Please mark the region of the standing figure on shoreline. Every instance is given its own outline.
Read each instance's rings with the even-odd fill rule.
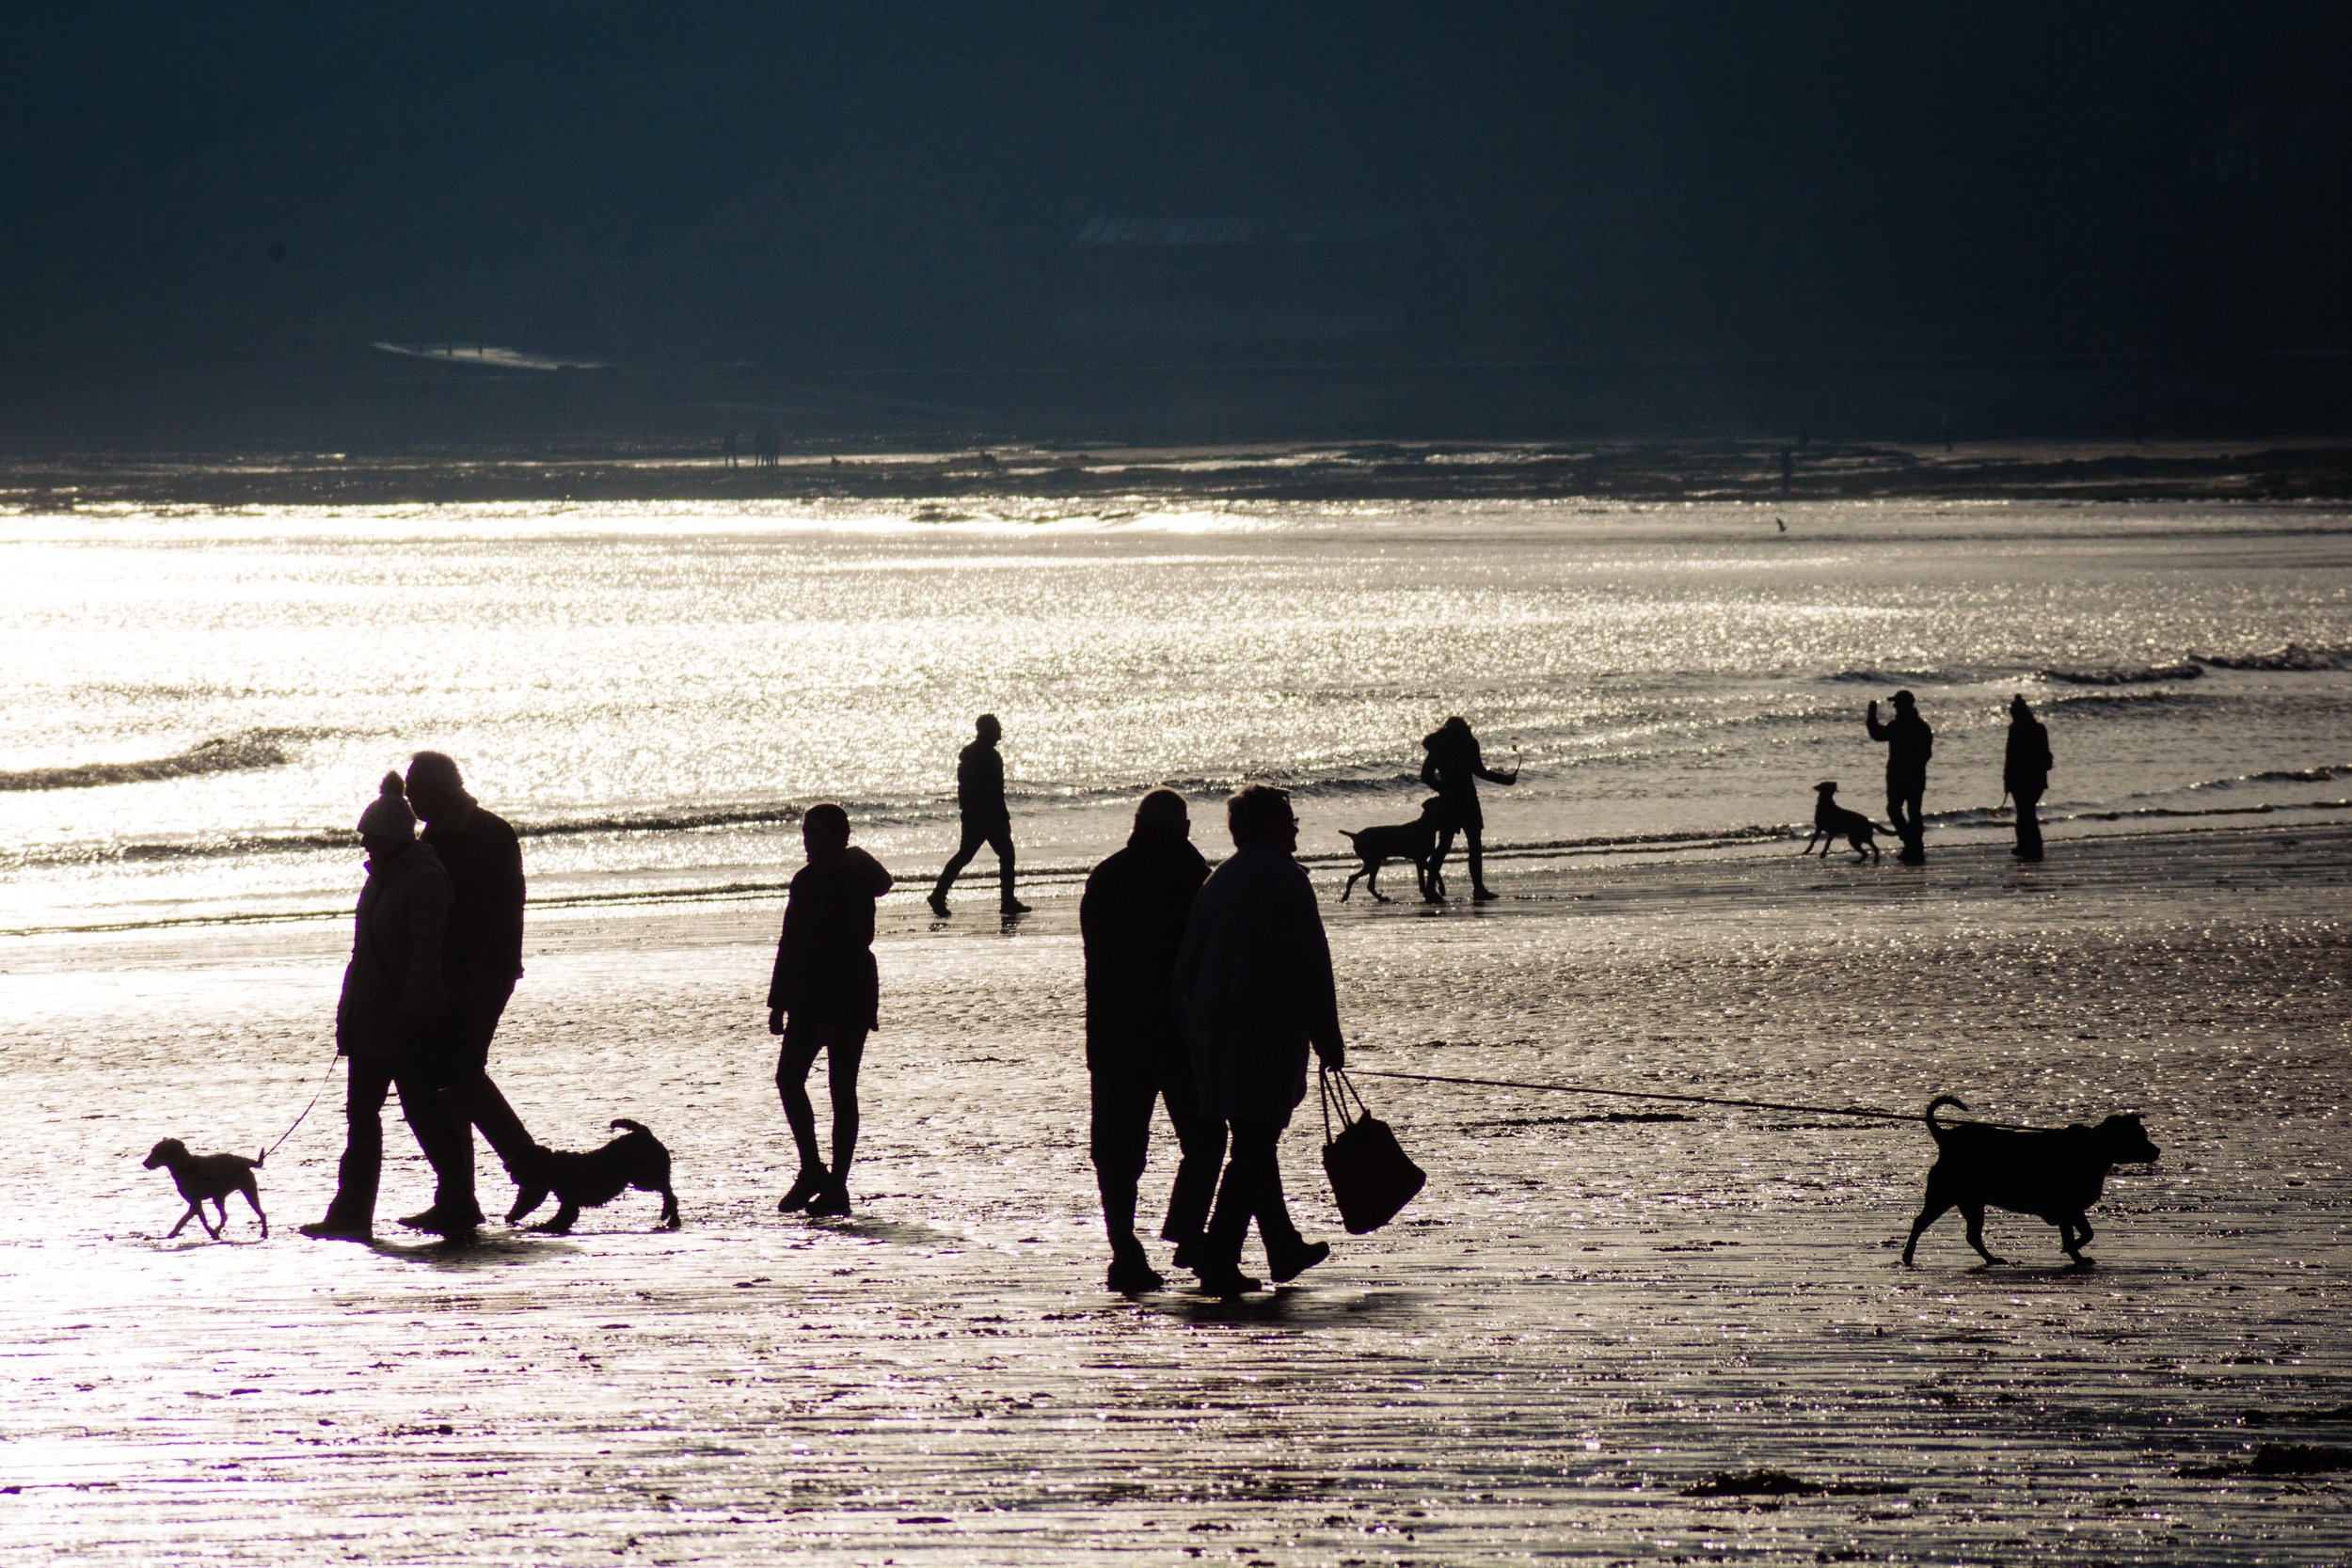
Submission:
[[[2010,706],[2010,723],[2007,736],[2003,779],[2005,791],[2013,799],[2016,810],[2015,826],[2016,842],[2011,853],[2025,862],[2039,862],[2043,859],[2043,845],[2037,806],[2047,786],[2049,773],[2054,765],[2045,726],[2034,716],[2023,694],[2016,694]]]
[[[1227,1297],[1261,1288],[1238,1267],[1250,1223],[1255,1218],[1272,1279],[1284,1282],[1328,1258],[1328,1243],[1306,1243],[1287,1212],[1278,1158],[1278,1140],[1305,1092],[1308,1050],[1335,1069],[1345,1062],[1328,947],[1311,882],[1295,858],[1298,826],[1285,790],[1249,784],[1228,801],[1228,822],[1236,852],[1209,876],[1195,898],[1176,965],[1173,991],[1202,1114],[1229,1129],[1232,1149],[1206,1233],[1185,1259],[1206,1291]]]
[[[806,863],[791,879],[768,999],[770,1033],[783,1037],[774,1079],[800,1158],[799,1174],[777,1206],[781,1213],[802,1209],[816,1216],[840,1216],[851,1212],[846,1180],[859,1131],[857,1079],[866,1035],[878,1026],[879,974],[873,953],[876,902],[891,888],[893,878],[870,854],[850,846],[850,823],[841,805],[826,802],[810,805],[802,817]],[[820,1154],[806,1081],[818,1052],[826,1053],[833,1119],[831,1164]]]
[[[1927,765],[1932,753],[1932,730],[1917,713],[1914,695],[1908,689],[1896,691],[1892,699],[1896,716],[1883,725],[1879,719],[1879,704],[1874,700],[1868,704],[1866,721],[1870,739],[1887,744],[1886,784],[1888,815],[1903,845],[1898,860],[1909,865],[1924,864],[1923,823],[1922,811]]]
[[[1003,759],[997,748],[1003,731],[994,714],[981,714],[976,721],[976,738],[960,752],[957,779],[959,810],[961,831],[959,847],[946,865],[928,901],[936,916],[948,916],[947,895],[957,879],[983,844],[993,849],[999,861],[1001,911],[1008,914],[1026,913],[1029,908],[1015,897],[1015,857],[1005,794]]]
[[[1422,741],[1426,754],[1420,774],[1423,784],[1437,792],[1445,806],[1445,820],[1432,869],[1432,883],[1450,851],[1457,829],[1465,838],[1474,902],[1486,902],[1498,896],[1483,883],[1483,817],[1476,784],[1479,778],[1506,786],[1517,784],[1518,770],[1505,774],[1485,766],[1478,742],[1465,720],[1457,715],[1450,718]]]
[[[338,1053],[349,1059],[345,1101],[346,1143],[339,1166],[337,1189],[323,1219],[297,1227],[312,1239],[370,1242],[383,1161],[382,1107],[389,1092],[398,1088],[402,1112],[437,1177],[437,1206],[470,1202],[469,1156],[461,1188],[455,1148],[469,1144],[469,1134],[451,1119],[438,1101],[441,1080],[432,1069],[439,1033],[447,1030],[450,1001],[442,972],[444,932],[452,897],[450,881],[433,847],[416,842],[414,820],[398,773],[389,773],[358,824],[368,874],[358,902],[352,955],[346,966],[335,1021]]]
[[[1089,878],[1079,909],[1086,984],[1086,1050],[1090,1089],[1090,1148],[1112,1258],[1106,1279],[1108,1289],[1124,1293],[1156,1290],[1164,1283],[1135,1232],[1138,1183],[1146,1166],[1154,1102],[1164,1098],[1182,1152],[1160,1237],[1175,1243],[1178,1265],[1188,1263],[1204,1229],[1224,1148],[1225,1124],[1200,1114],[1189,1058],[1174,1014],[1173,975],[1196,893],[1210,874],[1207,863],[1191,841],[1185,800],[1171,789],[1154,789],[1139,801],[1129,844],[1102,862]]]
[[[474,1189],[471,1131],[478,1127],[513,1180],[535,1145],[486,1069],[490,1044],[522,972],[525,882],[517,834],[505,819],[483,808],[465,788],[457,763],[444,753],[427,751],[413,754],[406,775],[406,797],[425,825],[421,843],[433,848],[449,879],[452,894],[443,948],[445,979],[451,993],[453,1056],[448,1067],[451,1080],[441,1092],[441,1107],[462,1132],[463,1203],[454,1208],[439,1197],[431,1209],[402,1220],[409,1227],[447,1234],[478,1227],[483,1221]]]

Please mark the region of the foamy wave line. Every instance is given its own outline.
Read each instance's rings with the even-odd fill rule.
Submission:
[[[2291,642],[2270,652],[2247,655],[2191,654],[2189,657],[2198,664],[2219,669],[2249,671],[2316,672],[2343,670],[2352,666],[2352,649],[2326,648],[2308,648]]]
[[[2185,659],[2169,664],[2120,669],[2049,669],[2036,672],[2034,678],[2046,683],[2104,687],[2138,685],[2201,678],[2205,672],[2201,663]]]
[[[279,729],[252,731],[233,736],[211,738],[171,756],[125,762],[43,768],[0,772],[0,791],[39,791],[97,787],[266,768],[286,765],[293,759],[281,742],[298,736],[302,732]]]

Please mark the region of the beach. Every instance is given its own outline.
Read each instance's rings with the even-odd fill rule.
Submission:
[[[655,1199],[628,1194],[561,1239],[491,1228],[469,1248],[388,1234],[371,1249],[294,1236],[325,1202],[339,1140],[332,1092],[264,1169],[270,1242],[233,1211],[226,1242],[158,1241],[180,1204],[138,1158],[157,1136],[242,1149],[278,1136],[319,1083],[347,927],[338,919],[14,936],[0,959],[0,1035],[20,1126],[0,1191],[0,1338],[8,1347],[0,1544],[62,1560],[183,1560],[1497,1563],[1539,1560],[2329,1563],[2352,1551],[2340,1463],[2352,1435],[2345,1168],[2347,829],[2328,824],[2082,829],[2026,868],[1991,844],[1939,846],[1923,870],[1798,861],[1788,842],[1699,851],[1521,854],[1492,868],[1504,900],[1484,909],[1331,903],[1339,875],[1318,870],[1358,1068],[1911,1110],[1948,1091],[1989,1118],[2055,1124],[2138,1110],[2163,1156],[2110,1181],[2088,1270],[2066,1270],[2052,1227],[1996,1212],[1988,1234],[2010,1266],[1979,1269],[1949,1215],[1898,1265],[1931,1145],[1917,1125],[1361,1078],[1432,1181],[1389,1228],[1344,1237],[1315,1165],[1311,1106],[1284,1145],[1301,1223],[1335,1255],[1291,1288],[1240,1301],[1106,1294],[1086,1143],[1074,899],[1049,888],[1031,917],[931,919],[910,886],[882,906],[883,1028],[868,1049],[855,1216],[829,1223],[772,1212],[791,1171],[761,1009],[776,899],[682,899],[533,911],[527,974],[496,1050],[500,1080],[542,1137],[586,1148],[613,1115],[644,1119],[675,1151],[685,1228],[655,1230]],[[425,1171],[394,1125],[384,1212],[426,1196]],[[1164,1128],[1145,1203],[1170,1169]]]

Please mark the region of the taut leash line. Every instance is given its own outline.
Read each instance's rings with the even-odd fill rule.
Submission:
[[[265,1164],[267,1157],[276,1152],[299,1127],[323,1096],[326,1088],[332,1079],[339,1056],[330,1059],[326,1072],[312,1097],[287,1130],[262,1151],[257,1164]]]
[[[1687,1103],[1858,1117],[1913,1124],[1923,1120],[1921,1112],[1897,1112],[1868,1107],[1815,1105],[1758,1100],[1652,1091],[1640,1091],[1581,1085],[1506,1080],[1420,1073],[1350,1067],[1354,1075],[1473,1086],[1491,1086],[1614,1098],[1650,1100]],[[1969,1124],[2018,1131],[2042,1131],[2022,1124],[1971,1120]]]

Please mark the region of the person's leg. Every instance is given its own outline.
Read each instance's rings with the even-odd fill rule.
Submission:
[[[346,1144],[339,1164],[337,1190],[317,1229],[364,1232],[371,1228],[379,1187],[383,1151],[382,1109],[393,1083],[389,1059],[354,1056],[348,1062],[345,1101]]]
[[[1496,896],[1485,884],[1483,877],[1483,823],[1467,823],[1463,829],[1468,866],[1470,871],[1474,901],[1491,899]]]
[[[511,978],[480,987],[465,997],[472,1053],[480,1058],[481,1068],[441,1090],[444,1110],[453,1117],[481,1132],[512,1180],[518,1165],[536,1147],[520,1119],[486,1070],[488,1050],[515,986]]]
[[[1273,1206],[1279,1211],[1279,1171],[1274,1168],[1275,1148],[1281,1125],[1234,1117],[1230,1124],[1231,1152],[1205,1238],[1199,1250],[1203,1255],[1195,1267],[1204,1288],[1228,1293],[1256,1288],[1256,1282],[1240,1273],[1239,1260],[1251,1221],[1259,1218],[1263,1237],[1269,1183],[1273,1191]],[[1288,1227],[1286,1212],[1274,1222],[1278,1227]]]
[[[1905,798],[1909,850],[1915,859],[1924,859],[1924,820],[1923,810],[1924,782],[1911,784]]]
[[[829,1095],[833,1117],[831,1174],[835,1190],[844,1187],[860,1130],[857,1085],[866,1030],[837,1028],[829,1031],[826,1046]]]
[[[822,1189],[828,1173],[816,1138],[813,1106],[806,1092],[806,1079],[822,1043],[820,1027],[788,1015],[775,1071],[775,1082],[799,1156],[800,1173],[779,1208],[787,1212],[803,1206]]]
[[[1015,850],[1009,829],[1009,822],[995,827],[987,836],[987,842],[999,859],[1000,891],[1000,908],[1009,911],[1021,911],[1027,908],[1018,900],[1015,892]]]
[[[986,826],[967,822],[962,825],[959,846],[943,869],[930,898],[935,907],[944,903],[955,881],[989,837]]]
[[[2017,852],[2020,858],[2028,861],[2041,861],[2043,857],[2043,841],[2038,816],[2038,804],[2042,791],[2037,790],[2017,792]]]
[[[436,1177],[435,1199],[426,1211],[403,1220],[418,1228],[436,1230],[467,1230],[483,1223],[474,1190],[473,1148],[470,1129],[444,1111],[440,1102],[441,1078],[428,1070],[412,1071],[404,1068],[392,1078],[402,1104],[403,1115]]]
[[[1226,1125],[1221,1119],[1203,1115],[1199,1109],[1188,1052],[1180,1040],[1167,1043],[1162,1053],[1161,1092],[1182,1152],[1160,1232],[1162,1239],[1176,1243],[1181,1255],[1201,1242],[1226,1147]]]
[[[1106,1282],[1111,1290],[1124,1291],[1150,1291],[1163,1285],[1134,1228],[1140,1177],[1147,1164],[1152,1113],[1158,1094],[1151,1073],[1140,1063],[1129,1063],[1089,1072],[1089,1154],[1095,1170],[1106,1233],[1112,1256]]]

